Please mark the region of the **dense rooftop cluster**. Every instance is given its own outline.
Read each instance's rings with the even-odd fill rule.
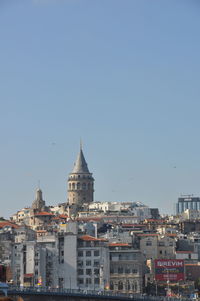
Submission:
[[[117,292],[124,292],[132,294],[141,293],[162,295],[166,294],[171,295],[189,294],[192,290],[199,289],[200,279],[200,216],[198,198],[187,197],[184,204],[183,198],[179,199],[177,205],[177,215],[161,217],[157,208],[150,208],[140,202],[93,202],[94,180],[88,168],[81,148],[73,170],[68,179],[68,202],[48,207],[43,199],[41,188],[37,189],[35,199],[30,207],[24,208],[13,214],[10,220],[0,220],[0,281],[8,281],[11,285],[56,288],[75,288],[95,290],[111,290]]]

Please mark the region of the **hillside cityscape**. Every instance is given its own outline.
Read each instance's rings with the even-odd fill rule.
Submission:
[[[91,290],[99,292],[107,291],[118,292],[134,295],[138,294],[175,297],[196,295],[200,289],[200,198],[192,195],[181,195],[177,201],[175,215],[161,215],[158,208],[152,208],[138,201],[108,202],[94,201],[94,184],[95,176],[90,172],[81,146],[73,168],[67,179],[67,201],[53,206],[48,206],[43,198],[42,188],[38,187],[35,192],[35,198],[29,208],[20,208],[7,220],[1,217],[0,224],[0,281],[7,282],[10,286],[43,288],[52,289],[70,289]]]

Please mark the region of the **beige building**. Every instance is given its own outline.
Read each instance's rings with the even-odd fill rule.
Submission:
[[[44,211],[40,211],[42,212],[36,212],[31,215],[30,221],[30,225],[33,230],[45,230],[47,228],[54,216],[52,213]]]
[[[132,248],[131,244],[125,243],[109,243],[110,261],[110,289],[116,292],[120,291],[126,293],[142,293],[143,289],[142,290],[143,276],[143,267],[144,259],[140,250],[134,249]]]
[[[138,236],[140,240],[140,249],[141,251],[144,255],[147,260],[150,259],[157,259],[158,253],[158,234],[139,234]]]
[[[144,255],[147,260],[152,259],[152,260],[159,259],[173,259],[175,258],[176,240],[176,235],[171,234],[167,235],[151,234],[139,234],[140,240],[140,249]]]
[[[79,211],[83,210],[84,209],[88,209],[88,205],[93,202],[94,186],[93,188],[94,183],[94,179],[92,175],[89,171],[88,167],[83,154],[82,148],[81,147],[76,161],[73,170],[69,175],[68,182],[68,199],[69,213],[71,214],[75,214]]]
[[[30,214],[31,209],[29,208],[24,208],[20,210],[16,213],[11,216],[11,220],[16,223],[20,225],[27,224],[27,225],[29,224]]]

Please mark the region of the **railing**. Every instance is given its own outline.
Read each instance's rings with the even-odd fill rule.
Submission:
[[[110,299],[120,298],[120,300],[125,300],[146,301],[189,301],[193,300],[191,298],[183,297],[179,298],[162,296],[152,296],[137,294],[120,293],[107,290],[106,291],[102,291],[82,289],[63,289],[57,288],[35,287],[17,287],[13,286],[8,288],[8,295],[13,295],[17,294],[22,295],[60,295],[77,296],[82,296],[87,295],[87,297],[95,298],[99,299],[103,298]]]

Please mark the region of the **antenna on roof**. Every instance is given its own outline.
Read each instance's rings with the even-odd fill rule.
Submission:
[[[40,180],[38,180],[38,189],[40,189]]]

